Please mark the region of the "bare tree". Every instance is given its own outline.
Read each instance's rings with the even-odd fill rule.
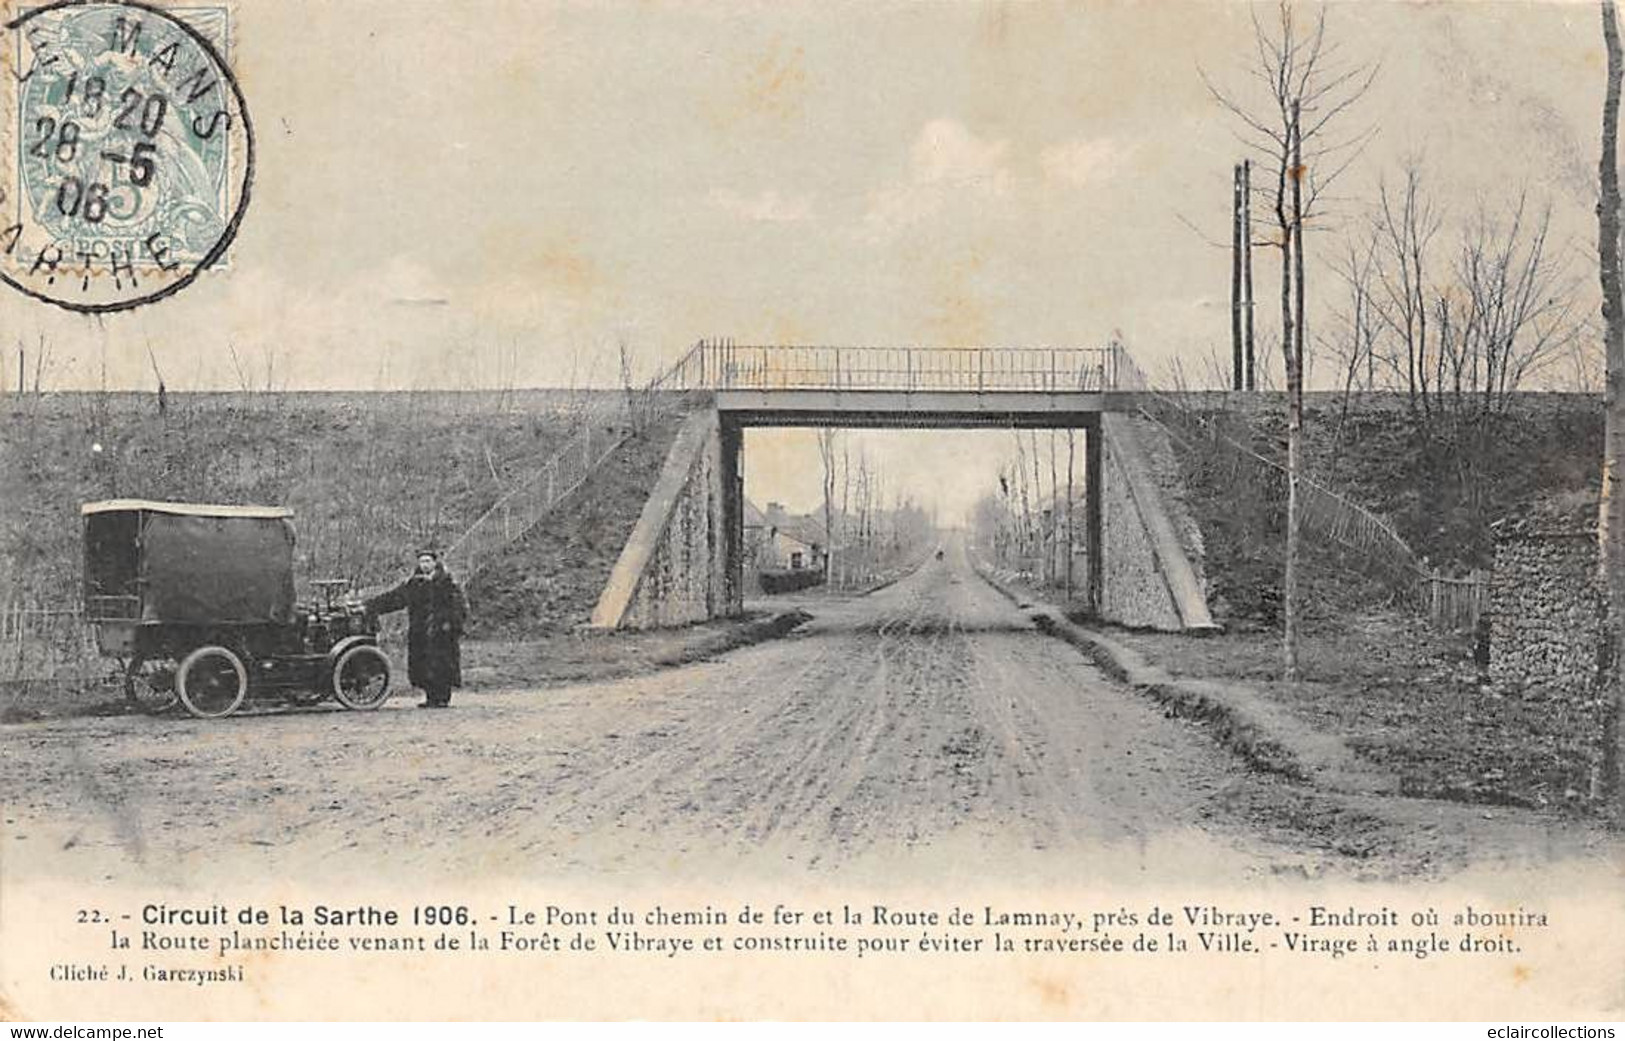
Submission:
[[[1484,471],[1494,450],[1499,427],[1525,380],[1561,360],[1583,326],[1575,312],[1578,287],[1563,259],[1564,252],[1549,249],[1550,209],[1531,215],[1522,196],[1501,215],[1481,211],[1463,231],[1448,285],[1431,301],[1437,332],[1431,415],[1450,445],[1449,457],[1472,517],[1482,516],[1486,487]]]
[[[855,539],[857,559],[860,569],[860,576],[865,579],[871,540],[870,524],[871,520],[870,512],[873,493],[873,479],[866,446],[860,446],[858,453],[858,470],[856,484],[856,528]]]
[[[1321,340],[1323,351],[1338,360],[1342,382],[1338,423],[1333,435],[1328,469],[1335,470],[1346,428],[1351,399],[1356,389],[1371,391],[1376,380],[1375,357],[1381,330],[1373,295],[1377,262],[1378,234],[1373,228],[1359,237],[1346,240],[1343,255],[1332,264],[1347,293],[1345,306],[1332,311],[1332,335]]]
[[[42,333],[37,339],[37,346],[35,354],[33,381],[33,394],[37,400],[43,393],[43,382],[45,374],[50,371],[52,364],[51,360],[53,351],[51,344]]]
[[[1009,564],[1011,557],[1010,546],[1015,535],[1016,517],[1007,467],[1001,467],[998,474],[998,494],[990,497],[993,508],[981,515],[991,519],[992,524],[989,530],[994,558],[1001,564]]]
[[[1604,390],[1605,357],[1602,324],[1598,315],[1582,315],[1580,329],[1560,363],[1565,374],[1559,381],[1577,393],[1601,396]]]
[[[1040,475],[1038,443],[1035,430],[1029,430],[1029,455],[1032,471],[1032,496],[1034,500],[1034,507],[1030,516],[1033,521],[1032,532],[1035,539],[1034,550],[1037,555],[1038,573],[1036,577],[1040,583],[1046,581],[1046,554],[1043,543],[1044,535],[1039,526],[1043,516],[1043,488]]]
[[[1377,73],[1375,65],[1343,65],[1338,59],[1336,45],[1327,40],[1324,8],[1307,29],[1300,27],[1291,0],[1280,0],[1275,26],[1267,27],[1254,16],[1255,63],[1247,71],[1264,89],[1255,103],[1216,87],[1203,71],[1210,94],[1242,124],[1241,141],[1261,155],[1268,176],[1260,187],[1275,225],[1276,240],[1267,244],[1281,252],[1281,344],[1287,394],[1288,428],[1288,496],[1283,594],[1284,616],[1283,652],[1285,679],[1296,682],[1300,675],[1298,647],[1301,520],[1298,488],[1302,470],[1305,297],[1304,231],[1319,216],[1328,192],[1371,137],[1371,129],[1340,138],[1333,135],[1341,117],[1366,93]]]
[[[1395,352],[1384,357],[1389,367],[1401,377],[1413,419],[1425,418],[1430,404],[1429,394],[1431,361],[1428,318],[1432,245],[1443,219],[1422,185],[1420,161],[1414,158],[1406,163],[1403,188],[1391,190],[1386,180],[1380,185],[1379,210],[1374,220],[1382,254],[1377,271],[1383,293],[1377,307],[1378,316],[1394,335]],[[1426,426],[1417,428],[1425,435]]]
[[[823,493],[823,512],[825,524],[825,555],[824,564],[826,584],[832,582],[834,575],[832,560],[834,556],[833,533],[835,529],[835,508],[836,460],[839,432],[836,428],[822,427],[817,430],[817,442],[822,465]]]
[[[1625,709],[1625,688],[1620,667],[1625,643],[1625,500],[1618,492],[1620,454],[1625,448],[1625,298],[1621,269],[1620,194],[1617,163],[1619,107],[1622,77],[1625,71],[1614,0],[1601,0],[1601,19],[1607,54],[1607,82],[1602,121],[1602,145],[1599,166],[1599,260],[1606,357],[1605,436],[1598,524],[1599,567],[1606,594],[1601,631],[1601,677],[1607,700],[1603,746],[1602,786],[1613,804],[1615,824],[1625,824],[1625,779],[1621,775],[1620,718]]]
[[[839,561],[842,566],[841,584],[845,585],[849,580],[850,565],[845,550],[851,538],[850,501],[852,478],[849,443],[842,441],[841,502],[836,521],[841,530],[838,538],[835,532],[826,532],[832,552],[836,546],[841,547],[842,553]]]
[[[1499,427],[1506,420],[1517,391],[1540,372],[1568,362],[1587,325],[1574,302],[1581,297],[1566,249],[1552,247],[1550,206],[1536,209],[1522,193],[1501,207],[1484,205],[1445,235],[1449,217],[1427,191],[1419,160],[1407,162],[1401,187],[1383,184],[1378,205],[1370,220],[1376,248],[1374,288],[1368,298],[1378,339],[1369,354],[1381,382],[1398,388],[1405,396],[1420,464],[1413,470],[1420,502],[1444,495],[1467,507],[1468,524],[1479,526]]]
[[[1048,536],[1049,547],[1045,554],[1048,561],[1049,581],[1051,585],[1057,584],[1059,577],[1059,567],[1056,557],[1057,548],[1059,544],[1059,527],[1060,515],[1058,503],[1057,432],[1053,427],[1050,431],[1049,446],[1049,464],[1051,483],[1050,487]]]
[[[1033,530],[1032,516],[1026,471],[1025,450],[1019,430],[1012,430],[1016,448],[1016,458],[1014,468],[1020,504],[1019,553],[1023,558],[1029,555]]]
[[[1070,427],[1066,431],[1067,455],[1067,488],[1065,529],[1066,533],[1065,582],[1066,602],[1070,603],[1074,589],[1074,562],[1075,528],[1074,520],[1075,502],[1074,477],[1075,471],[1076,430]]]
[[[1454,414],[1470,422],[1478,416],[1505,413],[1513,393],[1532,375],[1560,360],[1581,327],[1574,305],[1578,287],[1559,251],[1550,249],[1551,206],[1532,216],[1522,195],[1501,215],[1481,211],[1462,234],[1453,275],[1457,292],[1441,294],[1434,302],[1440,326],[1438,394],[1448,400]]]
[[[166,382],[149,341],[146,345],[146,351],[156,382],[156,401],[158,412],[161,417],[167,415],[168,407],[168,399]]]
[[[640,435],[649,427],[653,411],[652,403],[653,391],[651,387],[639,384],[634,376],[635,351],[625,334],[616,337],[619,376],[623,391],[627,426],[634,435]]]

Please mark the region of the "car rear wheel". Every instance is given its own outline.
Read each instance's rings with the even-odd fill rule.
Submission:
[[[241,659],[229,649],[219,646],[204,646],[193,651],[183,660],[176,674],[176,687],[180,700],[192,715],[202,718],[219,718],[229,715],[239,707],[246,696],[248,683],[247,671]]]
[[[123,682],[126,698],[134,708],[149,714],[161,714],[175,707],[178,701],[175,685],[175,670],[171,661],[153,661],[136,658],[127,663],[124,673]]]
[[[388,699],[390,691],[391,669],[389,658],[377,647],[367,643],[347,649],[339,658],[333,669],[332,686],[334,696],[344,707],[357,710],[376,709]]]

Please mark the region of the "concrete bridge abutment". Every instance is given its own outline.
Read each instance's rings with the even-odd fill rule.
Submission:
[[[697,410],[684,421],[672,443],[656,483],[592,613],[590,626],[601,629],[670,627],[739,614],[742,610],[742,536],[743,494],[740,461],[743,440],[739,428],[724,424],[714,406]]]
[[[1101,620],[1138,628],[1199,632],[1215,629],[1192,551],[1188,518],[1175,517],[1163,491],[1170,474],[1153,466],[1138,419],[1106,407],[1119,402],[1098,394],[1011,395],[753,391],[724,392],[688,417],[674,439],[655,486],[592,614],[591,627],[604,629],[669,627],[740,614],[743,606],[744,504],[742,453],[746,427],[1067,428],[1085,430],[1086,551],[1089,562],[1088,603]]]

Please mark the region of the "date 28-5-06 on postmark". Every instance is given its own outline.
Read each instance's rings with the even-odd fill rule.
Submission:
[[[83,313],[111,312],[156,301],[182,290],[224,255],[247,209],[254,162],[252,130],[242,94],[227,62],[230,24],[227,9],[214,7],[158,7],[127,0],[75,0],[31,6],[0,0],[6,21],[0,54],[0,280],[30,297]]]

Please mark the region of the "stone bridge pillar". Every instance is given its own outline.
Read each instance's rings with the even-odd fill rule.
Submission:
[[[742,441],[737,427],[726,431],[714,407],[693,412],[679,429],[657,481],[594,609],[591,620],[592,628],[654,628],[680,625],[741,613],[742,598],[737,565],[742,554],[742,518],[739,458]]]
[[[1084,431],[1087,579],[1083,594],[1096,617],[1129,626],[1188,631],[1213,629],[1200,572],[1201,539],[1178,497],[1179,476],[1152,423],[1117,410],[1083,411],[1036,399],[1023,411],[999,412],[979,394],[936,401],[937,412],[926,411],[921,400],[865,401],[863,409],[835,400],[761,402],[743,410],[711,405],[692,414],[678,431],[654,488],[592,614],[594,628],[647,628],[680,625],[741,613],[743,605],[744,546],[743,431],[746,426],[923,426],[1001,429],[1033,427],[1069,428]]]
[[[725,417],[719,417],[718,434],[721,498],[720,520],[723,543],[723,588],[727,614],[742,611],[744,562],[744,477],[742,465],[743,431],[741,426]]]

